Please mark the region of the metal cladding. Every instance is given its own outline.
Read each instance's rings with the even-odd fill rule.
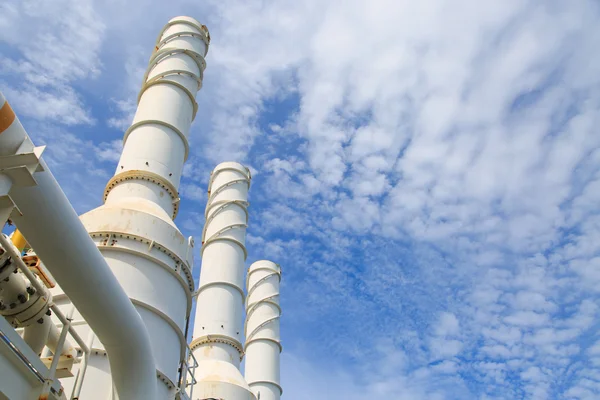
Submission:
[[[178,190],[185,160],[189,151],[188,136],[197,108],[195,97],[201,85],[209,39],[208,29],[194,19],[187,17],[177,17],[170,20],[159,35],[147,68],[138,98],[138,107],[131,127],[125,132],[123,149],[115,174],[107,184],[104,195],[104,205],[81,216],[82,222],[142,319],[149,334],[156,368],[155,375],[158,398],[174,398],[180,380],[179,373],[187,359],[186,331],[191,310],[194,285],[192,275],[194,240],[184,237],[174,222],[179,206]],[[111,392],[110,380],[118,379],[110,374],[105,358],[102,343],[96,342],[97,355],[93,354],[89,361],[91,368],[82,387],[81,396],[87,399],[105,399]],[[82,338],[90,332],[86,324],[78,326]],[[68,307],[69,300],[58,295],[57,303]]]
[[[281,310],[279,302],[279,289],[281,277],[281,269],[279,265],[267,260],[262,260],[254,263],[249,267],[246,284],[247,289],[245,335],[246,339],[245,350],[246,354],[245,367],[245,378],[255,395],[262,400],[279,400],[283,391],[280,385],[280,354],[282,349],[280,341],[280,322]]]
[[[201,398],[210,397],[241,399],[253,399],[252,393],[238,370],[243,355],[242,330],[244,291],[244,264],[247,254],[245,246],[245,239],[248,220],[247,201],[251,178],[249,170],[236,162],[226,162],[218,165],[211,174],[208,191],[209,196],[205,213],[206,222],[203,233],[202,262],[199,285],[194,328],[194,338],[190,346],[200,365],[196,371],[197,389]],[[213,374],[213,370],[221,370],[220,374]]]

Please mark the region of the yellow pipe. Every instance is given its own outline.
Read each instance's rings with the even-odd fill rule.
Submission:
[[[15,230],[11,237],[12,242],[15,247],[20,251],[18,252],[22,252],[27,245],[27,242],[25,238],[18,229],[16,230]]]

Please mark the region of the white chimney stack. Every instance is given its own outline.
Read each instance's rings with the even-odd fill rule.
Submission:
[[[13,236],[14,243],[29,242],[34,248],[22,259],[21,249],[1,234],[0,268],[2,299],[8,303],[0,306],[0,312],[13,322],[12,329],[0,315],[5,351],[0,351],[0,366],[10,365],[9,374],[0,374],[0,388],[11,387],[10,398],[158,400],[279,400],[282,393],[280,382],[280,306],[279,302],[280,266],[270,261],[258,261],[250,266],[244,288],[250,170],[237,162],[220,163],[211,173],[202,239],[202,267],[197,291],[192,276],[194,240],[183,236],[174,221],[179,209],[179,187],[184,165],[190,151],[188,137],[198,106],[194,98],[201,87],[210,38],[207,28],[191,17],[172,18],[159,34],[143,80],[134,121],[125,133],[122,152],[116,171],[105,187],[103,205],[78,217],[41,157],[43,147],[36,148],[0,92],[0,182],[1,218],[11,217],[25,237]],[[59,285],[51,284],[41,265],[49,268]],[[190,318],[194,296],[198,299],[193,326]],[[188,329],[193,328],[193,341],[187,346]],[[239,368],[246,354],[245,378]],[[32,268],[44,277],[38,283]],[[14,327],[25,329],[21,338]]]
[[[233,162],[226,162],[218,165],[212,172],[208,190],[208,199],[205,214],[206,221],[203,233],[202,261],[194,326],[194,338],[190,346],[199,365],[195,372],[194,399],[215,398],[237,400],[254,400],[255,398],[239,370],[240,362],[243,356],[242,331],[244,296],[244,263],[247,256],[245,245],[245,239],[248,220],[247,201],[251,178],[249,170],[240,164]]]
[[[247,287],[245,336],[246,340],[245,351],[246,355],[245,364],[245,378],[257,400],[279,400],[283,391],[280,385],[280,354],[282,350],[280,339],[280,322],[281,310],[279,302],[279,290],[281,275],[281,270],[279,265],[267,260],[261,260],[252,264],[249,269],[246,283]]]
[[[192,275],[193,259],[193,240],[184,237],[174,222],[179,206],[178,190],[184,164],[189,152],[188,138],[191,124],[197,111],[196,95],[201,86],[210,36],[206,27],[191,17],[177,17],[170,20],[160,33],[146,71],[138,98],[138,106],[132,125],[125,133],[122,153],[114,176],[109,180],[104,193],[105,204],[81,216],[81,220],[145,324],[149,335],[156,367],[156,391],[159,399],[174,398],[180,378],[179,373],[187,354],[186,328],[191,311],[194,286]],[[120,376],[111,376],[103,344],[96,340],[80,396],[86,399],[106,399],[112,391],[111,382],[119,380]],[[58,289],[54,294],[57,304],[68,310],[71,302]],[[86,323],[76,327],[82,337],[87,337],[90,329]],[[63,380],[66,388],[70,380]]]

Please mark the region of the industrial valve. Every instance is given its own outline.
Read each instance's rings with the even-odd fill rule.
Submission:
[[[38,321],[48,312],[52,297],[48,289],[41,292],[36,291],[25,275],[20,272],[9,255],[4,249],[0,247],[0,315],[3,315],[13,327],[26,327]],[[19,251],[13,244],[14,250]]]

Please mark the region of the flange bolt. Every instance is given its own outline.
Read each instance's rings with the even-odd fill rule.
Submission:
[[[12,262],[11,257],[8,257],[0,267],[0,270],[2,270],[6,267]]]

